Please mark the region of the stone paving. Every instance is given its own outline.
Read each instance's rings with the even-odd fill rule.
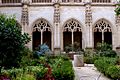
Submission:
[[[106,77],[98,71],[97,70],[94,66],[94,64],[85,64],[84,67],[74,67],[74,64],[73,67],[75,71],[75,80],[112,80]]]

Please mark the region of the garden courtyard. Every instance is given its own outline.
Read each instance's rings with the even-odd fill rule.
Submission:
[[[120,39],[119,34],[120,36],[120,6],[118,1],[112,0],[0,0],[0,80],[120,80]]]
[[[25,44],[27,44],[30,40],[30,38],[28,34],[26,33],[22,33],[21,28],[18,24],[14,17],[9,16],[2,14],[0,16],[0,56],[0,80],[111,80],[111,79],[115,80],[119,80],[120,78],[120,57],[119,57],[117,52],[113,50],[111,45],[103,42],[97,44],[96,49],[89,49],[84,50],[80,49],[79,45],[77,45],[78,43],[73,44],[75,45],[70,45],[65,48],[66,53],[63,52],[59,53],[54,53],[50,50],[49,46],[45,44],[45,43],[35,48],[36,49],[35,51],[31,51]]]

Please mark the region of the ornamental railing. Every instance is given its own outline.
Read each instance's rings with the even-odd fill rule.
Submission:
[[[93,3],[111,3],[111,0],[92,0]]]
[[[51,3],[53,1],[51,0],[32,0],[32,3]]]
[[[1,0],[2,3],[21,3],[21,0]]]
[[[66,3],[69,2],[74,2],[78,3],[83,1],[81,0],[63,0],[61,1]]]

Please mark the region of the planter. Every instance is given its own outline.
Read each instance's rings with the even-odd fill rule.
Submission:
[[[74,66],[77,67],[83,67],[84,65],[84,63],[83,54],[79,55],[74,55]]]

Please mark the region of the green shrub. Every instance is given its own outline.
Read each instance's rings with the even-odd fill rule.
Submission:
[[[116,57],[117,55],[115,51],[113,50],[112,49],[112,45],[105,43],[98,43],[96,49],[96,54],[102,57]]]
[[[110,66],[109,66],[106,72],[107,72],[108,76],[109,74],[112,79],[117,79],[115,80],[120,79],[120,66],[114,65]]]
[[[28,79],[31,74],[31,79],[32,80],[35,80],[37,77],[42,78],[43,78],[46,72],[47,72],[47,68],[46,68],[42,66],[29,66],[25,68],[20,68],[18,69],[14,68],[7,70],[2,69],[2,75],[7,75],[8,76],[13,80],[30,80],[30,79]]]
[[[30,41],[30,36],[29,38],[27,33],[22,34],[22,30],[21,27],[17,22],[14,17],[13,15],[13,17],[11,16],[9,17],[3,14],[0,14],[0,71],[2,67],[9,68],[15,67],[19,67],[19,63],[21,60],[23,54],[22,52],[24,48],[26,43]]]
[[[89,64],[94,64],[94,61],[98,59],[98,57],[84,57],[84,63]]]
[[[84,53],[84,63],[90,64],[94,64],[94,61],[98,59],[100,57],[92,51],[87,51],[87,49]]]
[[[103,73],[107,76],[112,78],[113,79],[118,80],[116,79],[120,79],[120,66],[118,66],[116,65],[117,61],[117,58],[110,58],[104,57],[102,58],[101,58],[95,61],[94,65],[96,66],[99,71]]]
[[[6,75],[12,79],[13,80],[33,80],[37,79],[40,80],[47,80],[51,79],[60,80],[74,80],[74,71],[72,66],[72,62],[68,59],[62,56],[55,56],[57,57],[46,59],[48,58],[44,56],[43,58],[43,56],[38,59],[34,59],[32,65],[34,66],[28,66],[21,68],[17,68],[7,69],[9,70],[2,69],[2,75]]]
[[[74,71],[72,67],[72,63],[69,61],[62,61],[62,63],[55,66],[55,64],[53,68],[52,66],[53,71],[52,69],[52,74],[55,79],[56,80],[74,80]]]
[[[31,50],[29,48],[25,47],[22,52],[23,53],[22,58],[20,64],[21,67],[31,66],[32,64],[33,58],[33,54]]]

